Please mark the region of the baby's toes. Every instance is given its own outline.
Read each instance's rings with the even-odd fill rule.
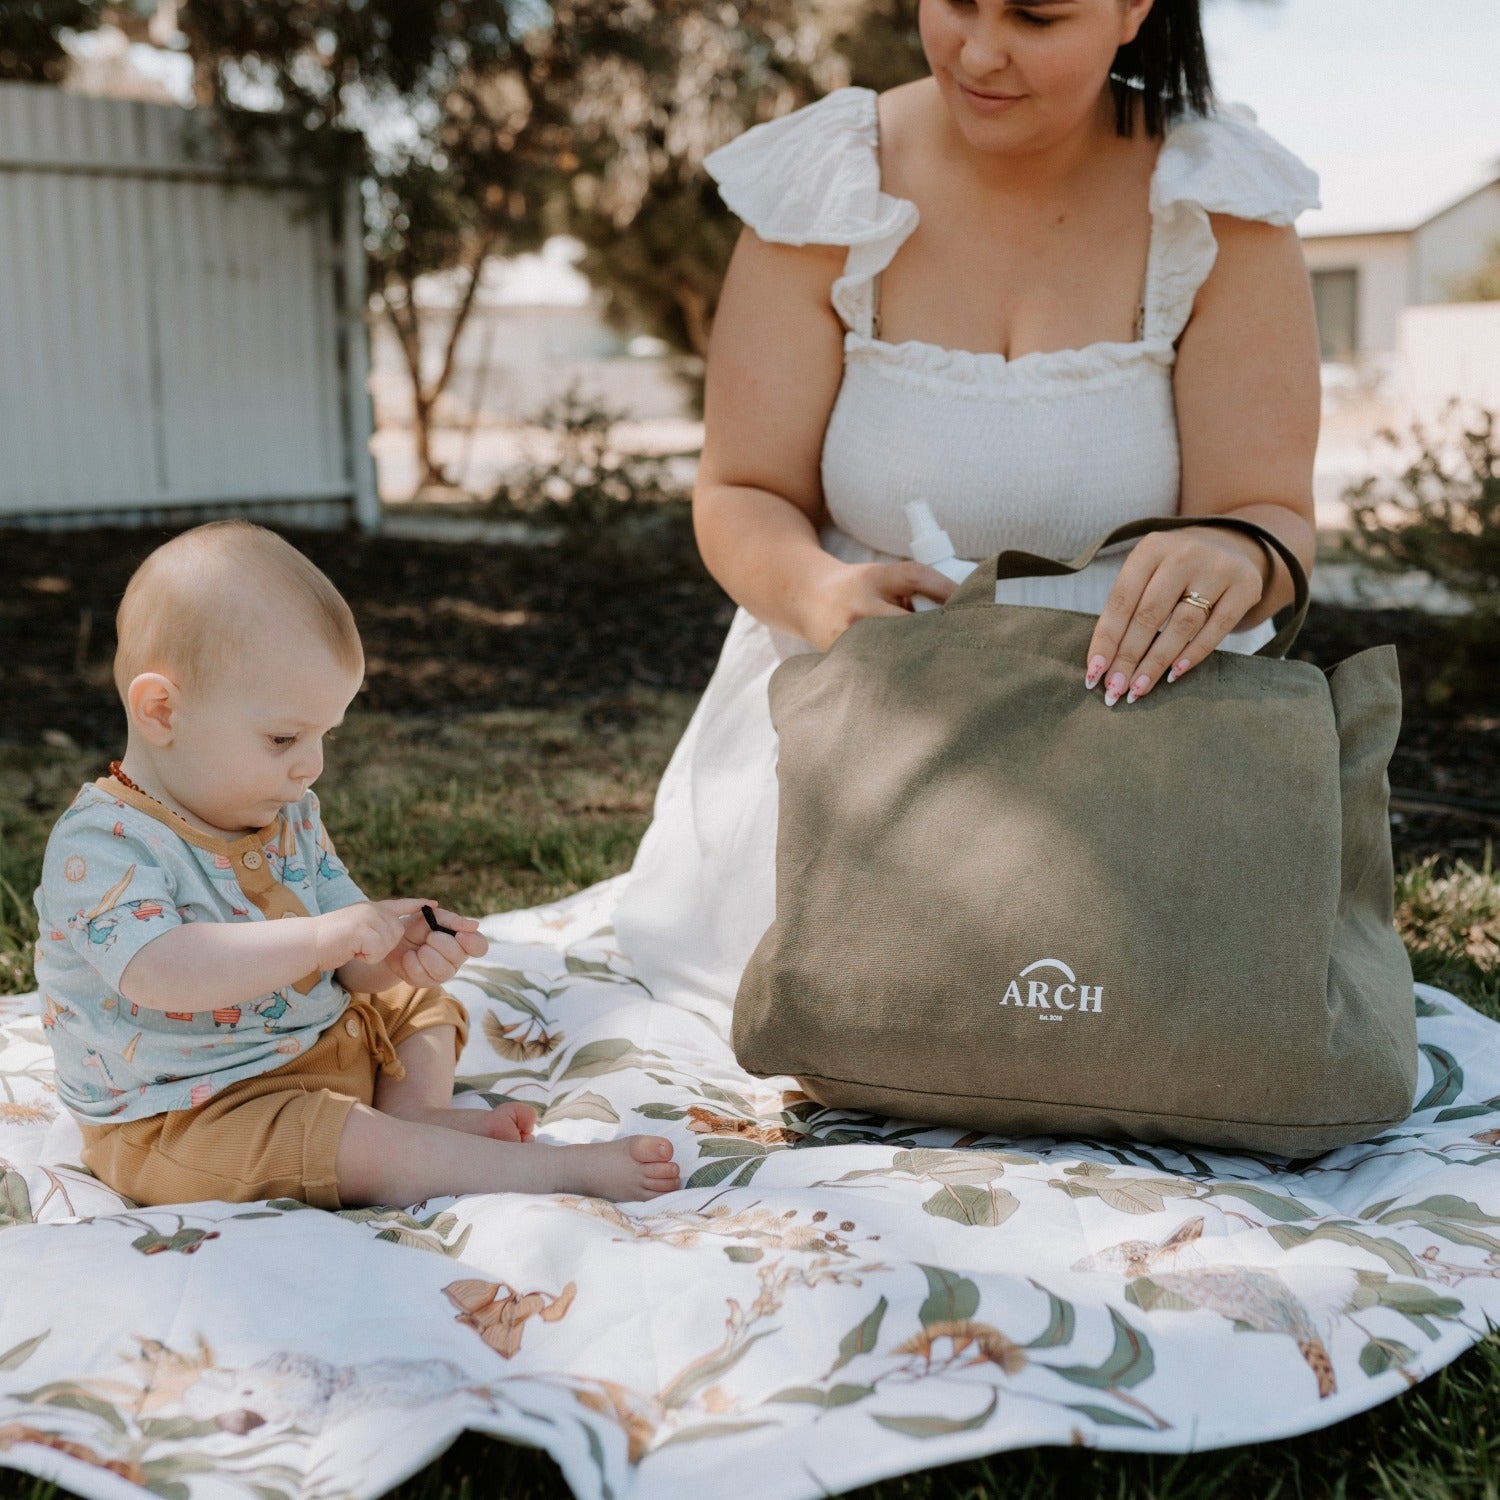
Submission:
[[[629,1148],[631,1157],[636,1161],[643,1164],[653,1164],[671,1161],[672,1151],[670,1142],[664,1137],[652,1135],[638,1135],[629,1138]]]

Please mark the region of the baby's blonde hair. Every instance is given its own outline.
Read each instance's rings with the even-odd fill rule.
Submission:
[[[179,535],[152,552],[132,575],[118,609],[114,681],[124,702],[132,679],[145,672],[161,672],[186,690],[195,690],[245,657],[260,626],[275,613],[290,609],[301,615],[309,629],[324,640],[340,663],[352,671],[363,670],[363,652],[352,611],[327,577],[307,558],[275,533],[244,520],[225,520],[202,525]]]

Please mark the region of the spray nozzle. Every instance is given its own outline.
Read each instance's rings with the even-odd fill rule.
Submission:
[[[915,561],[931,565],[954,556],[953,544],[947,533],[939,527],[928,503],[922,500],[905,503],[904,509],[912,532],[911,555]]]

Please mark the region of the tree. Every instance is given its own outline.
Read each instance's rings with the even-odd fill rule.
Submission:
[[[576,84],[570,115],[580,167],[568,185],[568,225],[588,249],[581,269],[610,295],[612,316],[620,323],[644,327],[679,349],[704,356],[719,288],[739,227],[701,167],[704,157],[751,125],[788,112],[850,81],[886,88],[923,70],[915,28],[915,0],[738,0],[710,7],[673,0],[648,6],[621,6],[574,0],[556,7],[549,43]]]
[[[538,8],[499,0],[289,0],[183,0],[178,19],[193,63],[196,99],[217,112],[235,152],[287,156],[325,180],[339,183],[355,173],[362,181],[372,300],[396,332],[412,382],[421,483],[445,480],[431,453],[432,412],[449,379],[486,256],[532,248],[548,230],[546,207],[575,163],[569,145],[571,130],[552,104],[564,94]],[[455,270],[460,288],[436,370],[424,368],[415,283],[425,272]]]
[[[102,20],[103,0],[8,0],[0,9],[0,80],[59,83],[67,72],[69,58],[62,42],[63,32],[84,32],[96,29]]]

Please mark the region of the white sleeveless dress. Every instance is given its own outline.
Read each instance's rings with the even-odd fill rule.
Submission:
[[[980,559],[1010,547],[1066,559],[1115,524],[1179,510],[1180,457],[1173,396],[1175,346],[1217,254],[1209,211],[1286,226],[1317,201],[1318,178],[1237,105],[1182,120],[1165,136],[1150,184],[1151,231],[1138,340],[1018,356],[958,351],[916,341],[890,345],[877,337],[875,280],[918,224],[917,208],[880,190],[875,92],[852,87],[748,132],[706,159],[725,201],[764,241],[848,246],[846,265],[830,296],[845,329],[843,379],[826,429],[820,471],[830,521],[820,533],[825,550],[850,563],[910,557],[904,503],[926,498],[961,558]],[[742,969],[774,914],[777,744],[768,709],[767,680],[782,658],[812,648],[800,638],[770,629],[741,608],[736,612],[713,676],[663,776],[650,825],[626,882],[614,922],[618,943],[654,997],[687,1007],[726,1028]],[[1116,548],[1077,576],[1007,582],[996,590],[1000,600],[1099,613],[1125,556]],[[1270,622],[1229,636],[1220,649],[1254,651],[1273,634]]]

